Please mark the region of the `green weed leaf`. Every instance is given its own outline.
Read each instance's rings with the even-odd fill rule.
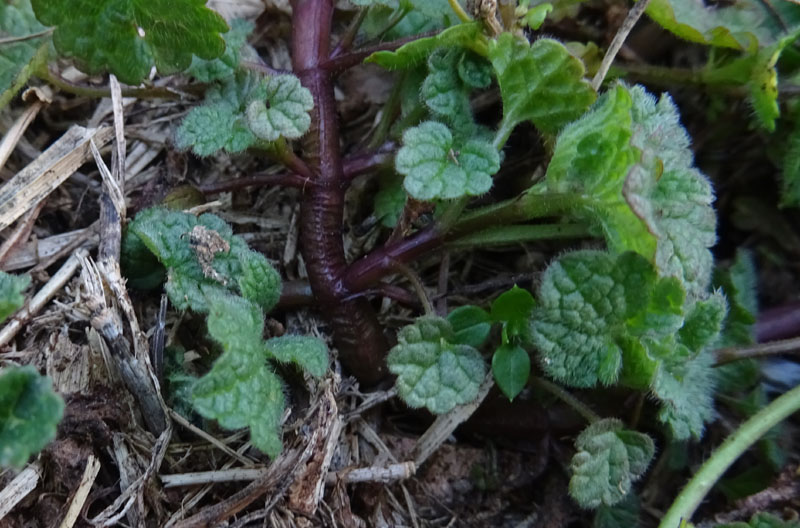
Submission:
[[[498,152],[488,142],[475,139],[468,140],[462,143],[455,141],[451,132],[443,123],[428,121],[409,129],[403,134],[403,146],[397,154],[395,161],[397,171],[405,176],[404,187],[411,196],[419,200],[452,199],[467,195],[479,195],[488,191],[492,184],[491,176],[499,170],[500,160]]]
[[[487,341],[491,328],[491,320],[489,315],[486,311],[479,307],[471,305],[467,305],[456,308],[448,314],[447,319],[451,326],[454,332],[454,342],[460,344],[468,345],[478,349]]]
[[[457,131],[463,131],[468,135],[475,126],[473,120],[469,97],[470,86],[463,81],[459,71],[459,63],[464,54],[461,50],[453,48],[439,48],[428,59],[428,74],[423,83],[420,91],[422,100],[437,118],[447,122]]]
[[[794,123],[793,129],[787,140],[787,149],[783,159],[781,181],[781,207],[800,207],[800,119],[796,119]]]
[[[480,23],[468,23],[454,26],[446,29],[434,36],[417,39],[402,46],[393,52],[387,51],[374,52],[364,62],[377,64],[387,69],[402,69],[409,68],[423,61],[439,47],[457,47],[480,50],[482,42],[482,31]]]
[[[592,424],[583,431],[576,440],[576,452],[571,463],[572,476],[569,486],[570,495],[582,508],[593,509],[602,505],[612,506],[623,500],[630,491],[633,482],[639,479],[645,472],[655,452],[654,443],[648,435],[634,431],[624,429],[623,423],[616,419],[604,419]]]
[[[29,285],[31,280],[28,275],[12,275],[0,270],[0,323],[24,305],[25,299],[23,292]]]
[[[632,493],[628,493],[624,499],[613,506],[607,506],[602,504],[598,507],[592,524],[592,528],[629,528],[639,526],[640,504],[637,496]]]
[[[530,373],[530,359],[528,354],[521,346],[510,344],[503,344],[495,351],[492,361],[492,370],[494,378],[504,395],[511,401],[521,392],[528,380]]]
[[[254,28],[254,23],[241,19],[236,19],[231,22],[230,30],[223,35],[225,43],[225,52],[217,58],[208,60],[194,56],[191,64],[186,73],[201,82],[207,83],[232,77],[239,67],[243,49],[247,43],[247,38]]]
[[[148,77],[154,65],[161,74],[170,74],[182,71],[190,66],[193,54],[209,60],[219,57],[225,50],[225,43],[220,34],[228,31],[228,26],[220,16],[205,6],[205,0],[31,0],[37,17],[44,25],[57,26],[52,38],[56,48],[62,55],[75,58],[86,72],[93,74],[108,70],[125,83],[137,84]]]
[[[64,404],[62,400],[52,389],[51,381],[38,373],[34,367],[29,365],[22,367],[9,367],[0,372],[0,467],[10,467],[20,468],[27,462],[31,454],[38,452],[56,437],[57,426],[63,414]]]
[[[263,315],[260,309],[250,301],[214,289],[202,288],[208,305],[208,334],[223,347],[223,353],[214,363],[211,370],[197,381],[192,388],[192,401],[196,411],[206,418],[217,420],[221,426],[227,429],[250,427],[251,441],[255,447],[274,458],[281,451],[280,422],[284,407],[284,398],[280,380],[267,366],[262,337],[263,327]]]
[[[266,340],[266,349],[275,359],[283,363],[293,363],[315,377],[320,377],[324,375],[328,366],[328,350],[326,345],[322,340],[308,336],[292,335],[287,335]]]
[[[475,398],[485,375],[486,367],[483,359],[478,351],[470,346],[456,343],[452,326],[445,319],[429,316],[418,318],[414,324],[404,327],[398,334],[398,344],[390,350],[387,361],[390,371],[397,376],[396,386],[399,394],[408,405],[415,408],[426,407],[433,413],[440,414],[446,413],[456,406],[470,402]]]
[[[127,236],[137,236],[168,270],[167,292],[173,305],[182,310],[191,309],[202,314],[208,310],[205,290],[215,289],[240,293],[266,310],[272,309],[280,294],[280,276],[262,255],[248,249],[246,244],[240,237],[233,235],[230,227],[213,214],[204,214],[198,217],[191,214],[162,208],[152,208],[140,212],[129,227]]]
[[[694,167],[688,137],[680,124],[677,109],[666,94],[657,102],[640,87],[629,88],[619,85],[604,95],[585,117],[567,126],[559,136],[553,158],[547,170],[547,186],[551,191],[579,193],[575,214],[582,218],[599,222],[610,248],[615,252],[633,250],[653,260],[661,276],[674,276],[683,281],[691,298],[703,297],[709,286],[713,260],[709,249],[715,242],[715,216],[711,204],[713,194],[708,180]]]
[[[259,84],[250,96],[251,100],[247,107],[246,113],[248,126],[256,136],[267,141],[274,141],[281,137],[289,139],[296,139],[302,136],[309,128],[311,119],[308,113],[314,106],[313,98],[309,90],[302,86],[298,78],[292,75],[279,75],[271,77]]]
[[[504,333],[507,338],[521,338],[525,342],[529,341],[530,337],[529,326],[529,321],[535,305],[534,297],[526,290],[514,285],[511,289],[503,293],[494,300],[491,306],[490,316],[493,322],[501,322],[504,326]]]
[[[407,194],[403,186],[402,178],[398,177],[389,179],[381,180],[381,189],[375,194],[374,205],[375,215],[383,226],[388,228],[392,228],[396,225],[405,206]]]
[[[544,132],[553,134],[569,122],[581,116],[595,99],[595,94],[588,82],[583,79],[585,72],[583,64],[560,43],[550,39],[540,39],[531,44],[524,39],[509,33],[503,33],[495,41],[490,41],[488,56],[494,68],[500,88],[503,104],[503,123],[501,127],[509,130],[521,122],[529,120]]]
[[[646,11],[649,16],[663,27],[681,38],[697,43],[746,51],[754,51],[760,46],[765,46],[774,42],[781,32],[774,20],[776,16],[771,8],[755,0],[744,0],[728,6],[707,5],[701,2],[690,2],[675,0],[652,0]]]
[[[4,107],[26,83],[38,65],[42,64],[47,60],[49,39],[45,37],[0,44],[0,110]],[[37,21],[32,10],[29,0],[15,0],[8,2],[0,2],[0,39],[11,37],[23,37],[41,32],[46,28]]]

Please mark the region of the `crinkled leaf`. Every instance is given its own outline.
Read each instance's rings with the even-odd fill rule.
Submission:
[[[698,43],[747,51],[755,51],[758,47],[772,44],[780,35],[781,31],[775,20],[776,15],[773,8],[756,0],[741,0],[729,5],[714,5],[701,2],[677,0],[652,0],[647,8],[647,14],[663,27],[681,38]],[[786,9],[794,8],[788,1]]]
[[[225,51],[220,57],[210,60],[193,57],[192,63],[186,73],[201,82],[207,83],[231,77],[239,67],[242,49],[246,45],[248,36],[254,30],[254,23],[241,19],[236,19],[231,22],[230,30],[223,35],[225,43]]]
[[[511,33],[502,33],[496,40],[490,41],[488,56],[494,68],[500,88],[503,105],[503,127],[510,129],[523,121],[530,120],[541,130],[547,133],[555,133],[566,124],[582,115],[595,99],[595,92],[583,78],[585,70],[580,60],[572,56],[561,43],[550,39],[538,39],[531,45],[526,40]]]
[[[533,339],[541,355],[543,369],[557,380],[576,387],[591,387],[598,383],[609,384],[617,380],[622,361],[621,338],[630,334],[625,322],[644,310],[656,282],[655,271],[644,258],[634,253],[625,253],[616,258],[604,252],[584,251],[567,254],[551,264],[543,274],[538,297],[539,304],[533,311],[532,327]]]
[[[492,370],[494,378],[498,386],[506,397],[512,400],[521,392],[528,380],[530,373],[530,359],[528,353],[521,346],[510,344],[502,344],[495,352],[492,359]]]
[[[137,236],[168,270],[168,280],[166,289],[172,303],[180,310],[191,309],[198,312],[207,312],[207,303],[204,289],[216,289],[237,292],[252,300],[265,309],[271,309],[280,294],[280,277],[263,256],[249,249],[241,238],[232,234],[231,228],[216,215],[204,214],[197,217],[192,214],[155,207],[141,211],[130,225],[126,236]]]
[[[248,126],[256,136],[267,141],[274,141],[281,137],[289,139],[295,139],[301,137],[309,128],[311,121],[309,112],[314,106],[313,97],[308,89],[302,86],[298,78],[292,75],[279,75],[271,77],[259,84],[250,96],[251,101],[247,107],[246,113]]]
[[[0,44],[0,110],[4,107],[24,85],[38,65],[43,63],[47,60],[48,50],[48,37],[22,40],[17,42]],[[15,0],[6,2],[0,2],[0,39],[11,37],[23,37],[41,32],[45,29],[36,19],[32,10],[29,0]]]
[[[396,385],[400,396],[411,407],[426,407],[435,414],[446,413],[458,405],[468,403],[475,398],[485,375],[486,367],[483,359],[476,349],[468,345],[456,344],[453,329],[445,319],[429,316],[418,318],[414,324],[404,327],[398,334],[398,344],[390,350],[387,360],[390,371],[397,376]]]
[[[203,104],[195,107],[187,114],[176,133],[176,145],[180,150],[191,149],[197,156],[209,156],[223,149],[231,153],[241,152],[255,144],[257,139],[248,126],[244,113],[251,94],[264,81],[251,72],[241,72],[234,76],[227,78],[220,84],[216,84],[207,90]]]
[[[221,56],[225,49],[225,43],[220,34],[228,31],[228,26],[218,14],[205,7],[205,0],[32,0],[33,8],[39,20],[46,25],[57,26],[52,38],[56,48],[64,56],[74,57],[89,74],[107,70],[114,74],[123,82],[136,85],[148,77],[154,65],[162,75],[183,71],[190,66],[193,54],[208,60]]]
[[[720,342],[720,347],[751,344],[755,342],[754,325],[758,311],[756,288],[757,279],[753,257],[749,251],[739,249],[734,261],[727,269],[717,267],[714,273],[713,282],[714,286],[722,289],[729,304],[729,311],[724,322]]]
[[[12,275],[0,270],[0,324],[10,315],[20,308],[25,303],[25,297],[22,292],[27,288],[31,281],[30,276],[26,275]]]
[[[468,136],[474,126],[469,97],[470,88],[462,79],[459,72],[459,59],[464,55],[460,49],[438,48],[428,59],[428,74],[423,83],[420,90],[421,97],[425,104],[437,118],[445,121],[457,131],[464,131]]]
[[[262,254],[250,250],[245,246],[239,253],[233,252],[238,257],[241,268],[241,274],[238,279],[239,290],[243,297],[254,302],[266,311],[271,310],[278,302],[281,291],[281,276]]]
[[[451,325],[454,332],[454,342],[460,344],[468,345],[478,349],[487,341],[491,328],[491,321],[489,315],[486,311],[479,307],[471,305],[467,305],[456,308],[447,315],[447,320]]]
[[[464,51],[457,62],[457,71],[459,76],[463,83],[471,88],[476,89],[486,88],[492,83],[492,68],[490,63],[485,59],[474,52]]]
[[[215,362],[211,370],[194,384],[192,391],[192,401],[197,412],[207,418],[217,420],[222,427],[230,430],[249,426],[253,445],[273,458],[281,451],[280,422],[284,407],[284,399],[280,379],[267,368],[262,337],[263,327],[263,315],[256,305],[242,298],[204,288],[209,307],[208,312],[208,330],[211,337],[222,345],[223,353]]]
[[[691,309],[686,316],[684,323],[679,332],[679,341],[692,350],[699,350],[713,345],[721,330],[723,321],[727,313],[727,303],[725,297],[720,292],[716,292],[707,299],[695,302]]]
[[[472,139],[462,143],[456,142],[447,126],[441,123],[428,121],[409,129],[403,134],[403,146],[397,154],[395,161],[397,171],[405,176],[404,187],[411,196],[419,200],[452,199],[467,195],[479,195],[488,191],[492,184],[492,175],[499,171],[500,161],[499,154],[489,142]]]
[[[50,379],[39,374],[32,365],[21,367],[11,367],[3,369],[0,373],[0,467],[10,467],[20,468],[27,462],[31,454],[38,452],[56,437],[57,426],[63,414],[64,404],[61,398],[53,391]]]
[[[684,283],[691,298],[703,297],[708,287],[712,268],[712,256],[709,249],[715,242],[715,215],[711,205],[713,194],[708,180],[694,167],[688,137],[680,124],[677,110],[667,94],[657,102],[640,87],[629,88],[619,85],[604,95],[587,115],[566,127],[559,137],[553,157],[547,171],[547,186],[551,191],[578,193],[575,214],[598,222],[613,252],[633,250],[653,260],[661,276],[675,276]]]
[[[569,493],[582,508],[593,509],[602,505],[611,506],[622,501],[630,491],[633,482],[639,479],[645,472],[655,452],[654,443],[648,435],[634,431],[624,429],[623,423],[617,419],[604,419],[591,424],[576,439],[576,453],[572,459],[571,465],[572,475],[569,486]]]
[[[683,344],[667,343],[659,353],[665,358],[663,367],[659,369],[652,386],[653,395],[661,401],[661,408],[658,417],[661,422],[667,425],[674,440],[686,440],[692,437],[698,439],[702,436],[705,422],[709,421],[713,415],[714,373],[713,369],[714,357],[709,351],[702,351],[693,358]]]
[[[319,377],[324,375],[328,366],[328,350],[324,341],[314,337],[295,335],[287,335],[266,340],[266,348],[269,354],[279,361],[285,363],[293,363],[314,376]]]
[[[436,49],[440,47],[458,47],[472,49],[481,49],[481,25],[477,23],[458,24],[441,32],[434,36],[417,39],[402,46],[393,52],[387,51],[374,52],[364,62],[377,64],[388,69],[399,69],[408,68],[423,61]]]

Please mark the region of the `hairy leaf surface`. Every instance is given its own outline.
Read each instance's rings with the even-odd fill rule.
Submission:
[[[604,419],[592,424],[581,433],[575,443],[577,451],[571,462],[572,477],[569,486],[570,494],[582,508],[593,509],[602,505],[611,506],[623,500],[630,491],[633,482],[639,479],[645,472],[655,452],[654,443],[648,435],[634,431],[624,429],[623,423],[617,419]]]
[[[203,288],[208,304],[208,329],[210,336],[222,346],[223,354],[215,361],[211,370],[194,384],[192,391],[192,399],[195,409],[206,418],[217,420],[222,427],[229,429],[250,427],[252,444],[273,458],[281,451],[280,422],[284,407],[284,398],[280,380],[267,366],[262,337],[263,327],[263,314],[255,304],[242,298],[214,290]]]
[[[490,143],[477,139],[471,139],[462,143],[455,140],[451,132],[445,124],[429,121],[408,129],[403,136],[403,146],[399,151],[395,160],[397,171],[405,176],[404,187],[411,196],[419,200],[452,199],[467,195],[479,195],[488,191],[492,184],[492,175],[499,171],[500,161],[499,154]]]
[[[129,236],[137,236],[168,270],[167,292],[173,305],[182,310],[190,309],[202,313],[207,311],[206,291],[216,289],[240,293],[266,310],[272,308],[280,295],[281,283],[279,275],[262,255],[249,249],[241,238],[232,234],[232,230],[224,221],[212,214],[204,214],[197,217],[191,214],[159,208],[152,208],[140,212],[129,227]]]
[[[566,127],[559,137],[553,157],[547,171],[547,186],[551,191],[577,193],[575,214],[599,223],[612,251],[634,250],[655,262],[660,275],[677,277],[684,283],[691,297],[702,297],[708,289],[712,268],[712,256],[709,249],[715,242],[715,215],[711,205],[713,194],[708,180],[694,167],[688,137],[680,124],[677,109],[666,94],[657,102],[640,87],[629,88],[619,85],[604,95],[587,115]]]
[[[503,104],[503,128],[511,129],[521,122],[529,120],[541,130],[547,133],[555,133],[566,124],[582,115],[595,99],[595,94],[588,82],[583,79],[585,72],[583,64],[560,43],[550,39],[540,39],[531,44],[524,39],[509,33],[502,33],[496,40],[490,41],[488,56],[494,68],[500,88]]]
[[[324,341],[310,336],[292,335],[286,335],[267,340],[266,347],[269,354],[282,363],[293,363],[314,376],[319,377],[324,375],[328,366],[328,350]]]
[[[247,38],[254,28],[254,23],[241,19],[232,20],[230,30],[223,35],[225,43],[225,52],[217,58],[208,60],[194,56],[191,65],[186,72],[199,81],[206,83],[231,77],[239,68],[243,50],[247,43]],[[250,47],[249,52],[254,52]]]
[[[20,468],[27,462],[31,454],[38,452],[56,437],[57,426],[63,414],[64,404],[61,398],[53,391],[50,379],[39,374],[32,365],[21,367],[9,367],[0,371],[0,467],[10,467]]]
[[[296,139],[302,136],[309,128],[311,121],[309,111],[314,107],[313,98],[309,90],[302,86],[298,78],[292,75],[277,75],[269,78],[259,84],[250,96],[251,100],[247,107],[246,113],[248,126],[256,136],[267,141],[274,141],[281,137],[289,139]]]
[[[398,334],[398,344],[390,350],[387,360],[390,371],[397,376],[396,386],[399,394],[410,407],[426,407],[435,414],[443,414],[458,405],[468,403],[476,397],[486,371],[484,360],[476,349],[468,345],[457,344],[452,326],[447,320],[438,317],[427,316],[418,318],[414,324],[404,327]]]
[[[225,43],[220,34],[228,31],[228,26],[218,14],[205,7],[205,0],[32,0],[33,9],[41,23],[56,27],[53,39],[56,49],[65,56],[74,57],[87,72],[93,74],[108,70],[125,83],[137,84],[148,77],[154,65],[162,75],[184,71],[192,63],[192,54],[207,60],[218,58],[225,50]]]

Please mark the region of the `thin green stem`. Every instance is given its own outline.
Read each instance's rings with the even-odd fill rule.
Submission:
[[[35,72],[36,76],[55,86],[62,91],[78,96],[94,98],[104,98],[112,96],[109,87],[98,88],[78,85],[70,82],[51,72],[45,64]],[[122,97],[134,97],[142,99],[179,99],[182,95],[173,89],[162,87],[128,88],[122,88]]]
[[[499,151],[502,150],[504,146],[514,129],[516,125],[505,120],[504,118],[501,122],[492,144],[495,149]]]
[[[533,384],[550,393],[568,405],[591,424],[598,421],[602,418],[594,412],[585,404],[573,396],[568,392],[559,386],[541,377],[532,376],[531,380]]]
[[[717,448],[682,490],[660,523],[659,528],[678,528],[684,520],[689,521],[697,508],[709,491],[731,465],[749,448],[773,427],[800,409],[800,385],[784,394],[762,409],[745,422]]]
[[[395,269],[403,275],[410,282],[418,297],[423,307],[425,314],[429,316],[435,315],[435,311],[425,288],[420,278],[410,267],[398,261],[394,263]]]
[[[498,226],[474,233],[464,235],[447,243],[448,247],[463,249],[468,248],[506,245],[543,240],[579,238],[591,236],[589,225],[578,223],[573,224],[545,224]]]
[[[462,23],[472,22],[472,17],[465,11],[458,0],[448,0],[450,6],[456,15]]]

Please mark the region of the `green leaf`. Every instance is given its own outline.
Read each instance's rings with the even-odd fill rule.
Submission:
[[[738,522],[719,524],[715,525],[715,528],[800,528],[800,522],[795,520],[785,521],[779,517],[767,512],[758,512],[752,516],[748,522]]]
[[[39,374],[32,365],[21,367],[9,367],[0,372],[0,467],[10,467],[20,468],[27,462],[31,454],[38,452],[56,437],[57,426],[63,414],[64,404],[61,398],[53,391],[50,379]]]
[[[639,526],[640,505],[638,499],[635,494],[629,493],[623,500],[613,506],[607,506],[602,504],[598,507],[592,524],[592,528],[630,528]]]
[[[287,335],[266,340],[266,348],[269,354],[282,363],[293,363],[314,376],[322,378],[328,367],[328,350],[324,341],[314,337],[294,335]]]
[[[183,120],[176,133],[176,147],[182,150],[191,148],[195,154],[202,157],[211,155],[223,149],[230,153],[240,152],[255,144],[258,140],[249,127],[245,115],[245,110],[250,99],[250,95],[263,80],[255,74],[248,72],[241,72],[208,89],[203,104],[192,109]]]
[[[774,42],[781,32],[775,21],[775,14],[773,9],[756,0],[743,0],[731,5],[707,5],[701,2],[674,0],[652,0],[645,11],[651,18],[663,27],[678,36],[692,42],[753,52],[760,46],[765,46]],[[787,6],[788,10],[795,6]]]
[[[193,54],[208,60],[218,58],[225,50],[225,43],[220,34],[228,31],[228,26],[220,16],[205,6],[205,0],[31,0],[37,17],[44,25],[57,26],[53,38],[56,49],[63,55],[75,58],[86,72],[93,74],[106,70],[114,74],[124,83],[137,84],[148,77],[154,65],[162,75],[183,71],[190,66]]]
[[[29,285],[31,281],[30,276],[26,275],[12,275],[0,270],[0,324],[10,315],[17,311],[24,304],[25,300],[23,292]]]
[[[727,269],[719,268],[715,269],[713,280],[714,286],[722,290],[729,304],[729,310],[723,325],[723,329],[720,341],[720,347],[726,347],[751,344],[755,342],[754,325],[758,311],[756,288],[757,279],[753,257],[749,251],[739,249],[736,254],[735,260]]]
[[[484,361],[479,352],[471,346],[456,343],[452,326],[445,319],[431,316],[419,317],[414,324],[402,328],[398,334],[398,344],[390,350],[387,361],[390,371],[397,376],[396,386],[401,397],[408,405],[415,408],[426,407],[433,413],[440,414],[446,413],[458,405],[468,403],[475,399],[485,374],[486,368]]]
[[[660,351],[660,355],[665,358],[663,367],[659,370],[652,387],[653,395],[661,401],[661,409],[658,415],[659,420],[667,425],[674,440],[686,440],[692,437],[699,439],[702,435],[705,422],[709,421],[713,415],[714,373],[713,369],[714,359],[710,352],[704,350],[692,358],[682,345],[673,344],[668,344]]]
[[[595,99],[595,93],[588,82],[583,79],[585,72],[583,64],[560,43],[550,39],[538,39],[531,45],[525,39],[509,33],[502,33],[496,40],[490,41],[488,56],[494,68],[500,88],[503,105],[503,119],[501,128],[510,132],[518,123],[529,120],[545,133],[553,134],[569,122],[581,116]]]
[[[393,52],[387,51],[376,52],[366,58],[365,63],[375,63],[387,69],[403,69],[411,67],[423,61],[436,49],[442,47],[458,47],[472,49],[478,52],[482,47],[482,31],[480,23],[468,23],[454,26],[444,30],[434,36],[417,39],[402,46]]]
[[[246,113],[248,126],[256,136],[267,141],[274,141],[281,137],[292,139],[300,138],[309,128],[311,121],[309,112],[314,106],[313,97],[308,89],[302,86],[298,78],[292,75],[280,75],[268,78],[265,82],[260,83],[250,96],[251,101],[247,107]]]
[[[457,131],[462,131],[468,136],[475,127],[469,97],[470,87],[463,81],[459,71],[459,63],[464,54],[458,49],[438,48],[428,59],[428,74],[423,83],[420,90],[421,97],[425,104],[437,118],[445,121]]]
[[[533,30],[538,30],[544,22],[548,14],[553,11],[553,5],[550,3],[544,3],[535,6],[527,11],[523,19],[523,23]]]
[[[503,293],[492,302],[490,314],[492,321],[501,322],[504,326],[505,335],[508,337],[517,337],[521,338],[526,342],[529,337],[529,321],[535,305],[534,297],[526,290],[514,285],[511,289]]]
[[[375,194],[374,205],[375,215],[383,226],[388,228],[392,228],[396,225],[405,206],[407,195],[402,183],[402,178],[396,177],[389,179],[381,180],[381,189]]]
[[[502,344],[494,353],[492,361],[492,370],[494,378],[504,395],[512,401],[519,394],[526,384],[530,374],[530,359],[528,353],[521,347],[517,345],[507,344]]]
[[[280,379],[267,367],[262,337],[263,327],[263,315],[256,305],[242,298],[207,288],[202,288],[208,303],[208,330],[211,337],[222,345],[223,353],[215,362],[211,370],[194,384],[192,391],[192,401],[197,412],[206,418],[218,420],[220,426],[229,429],[250,427],[252,445],[274,458],[281,451],[280,423],[284,407],[284,398]]]
[[[477,349],[481,347],[487,340],[491,329],[491,322],[489,314],[481,308],[473,305],[464,305],[453,310],[447,315],[447,320],[450,324],[454,332],[454,342],[458,344],[462,344],[471,346]]]
[[[247,43],[247,39],[254,28],[254,23],[241,19],[236,19],[231,22],[230,30],[223,35],[225,43],[225,51],[220,57],[210,60],[193,57],[192,63],[186,73],[201,82],[206,83],[231,77],[238,70],[242,54],[242,49]]]
[[[611,506],[622,501],[631,490],[632,483],[640,478],[646,470],[655,452],[654,443],[648,435],[626,429],[620,420],[611,418],[598,421],[586,428],[576,439],[576,453],[572,459],[571,465],[572,475],[569,486],[569,493],[580,506],[587,509],[594,509],[602,505]]]
[[[575,215],[599,222],[611,250],[615,252],[633,250],[652,260],[662,276],[675,276],[685,284],[690,299],[704,296],[710,282],[713,260],[709,249],[716,241],[716,221],[712,206],[713,194],[708,180],[694,167],[688,137],[680,124],[677,109],[669,97],[663,94],[658,102],[640,87],[627,88],[619,85],[604,95],[585,117],[567,126],[559,136],[553,158],[547,170],[547,187],[550,191],[577,193]]]
[[[721,331],[723,320],[727,313],[727,302],[722,292],[716,292],[707,299],[696,302],[686,316],[678,335],[680,342],[692,350],[699,350],[709,347],[714,344]]]
[[[534,309],[532,327],[533,339],[540,353],[543,369],[552,377],[571,386],[590,387],[598,383],[611,384],[617,380],[622,363],[621,337],[627,336],[632,332],[626,326],[627,320],[644,311],[656,282],[655,271],[644,258],[634,253],[626,253],[616,258],[604,252],[582,251],[567,254],[551,264],[543,274],[538,297],[539,305]]]
[[[239,293],[252,300],[265,309],[273,307],[280,294],[280,277],[263,256],[249,249],[241,238],[232,234],[231,228],[216,215],[204,214],[198,217],[191,214],[157,207],[141,211],[130,225],[126,236],[137,236],[168,270],[167,292],[173,305],[182,310],[190,309],[202,313],[208,310],[205,290],[214,289]]]
[[[488,191],[492,184],[492,175],[499,171],[500,161],[499,154],[489,142],[473,139],[462,143],[455,141],[451,132],[444,124],[431,121],[426,121],[418,126],[408,129],[403,136],[403,146],[397,154],[395,161],[397,171],[405,176],[404,187],[409,194],[416,199],[426,201],[438,199],[453,199],[468,195],[479,195]]]
[[[0,110],[8,103],[25,84],[37,67],[45,63],[48,55],[49,39],[45,37],[22,40],[17,42],[0,44]],[[37,21],[32,10],[29,0],[14,0],[0,3],[0,39],[12,37],[24,37],[41,32],[46,28]]]
[[[491,65],[487,60],[475,53],[470,51],[463,51],[460,55],[457,65],[457,71],[460,79],[467,86],[473,89],[477,89],[488,88],[492,81],[492,69]]]

